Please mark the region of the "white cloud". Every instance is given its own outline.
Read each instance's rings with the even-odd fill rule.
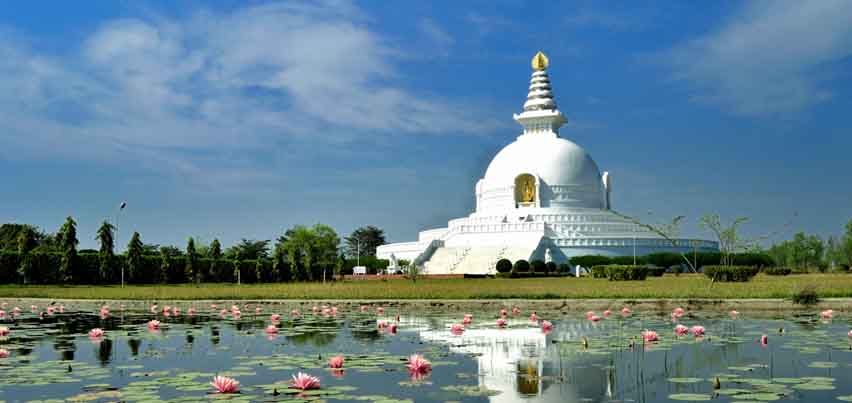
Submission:
[[[8,146],[0,150],[0,157],[18,158],[56,154],[78,158],[127,159],[188,175],[213,167],[224,170],[232,166],[230,155],[236,150],[267,150],[276,140],[295,138],[320,144],[349,141],[364,135],[412,133],[480,133],[496,126],[491,119],[473,116],[478,112],[455,100],[420,94],[405,87],[405,75],[394,67],[401,54],[383,36],[367,27],[367,17],[347,1],[307,4],[287,2],[244,8],[226,13],[203,11],[185,20],[153,19],[124,19],[109,22],[96,30],[69,56],[50,56],[16,41],[0,39],[0,111],[5,117],[0,123],[0,140]],[[250,163],[232,167],[248,172]]]
[[[425,18],[420,21],[419,26],[420,30],[434,42],[435,44],[444,49],[452,46],[455,42],[454,38],[447,32],[435,21],[429,18]]]
[[[765,115],[800,110],[830,98],[832,93],[822,82],[838,63],[852,54],[852,2],[846,0],[788,1],[758,1],[749,3],[728,19],[719,29],[671,49],[664,58],[672,65],[677,78],[690,82],[697,90],[694,101],[717,104],[738,114],[749,115]]]

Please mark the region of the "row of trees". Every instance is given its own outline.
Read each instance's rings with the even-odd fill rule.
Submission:
[[[786,266],[800,271],[816,269],[822,271],[833,268],[849,268],[852,264],[852,219],[846,224],[844,233],[840,236],[830,236],[826,241],[816,235],[809,235],[802,232],[796,233],[792,239],[783,241],[773,245],[768,249],[767,253],[772,256],[779,266]]]
[[[139,233],[134,231],[124,253],[120,255],[115,254],[115,227],[105,220],[97,231],[98,250],[78,250],[77,223],[69,216],[55,235],[44,233],[32,226],[23,224],[3,224],[0,228],[0,278],[1,282],[83,284],[127,282],[132,283],[226,281],[325,281],[355,264],[345,257],[359,253],[366,255],[365,262],[377,266],[386,266],[387,262],[378,261],[374,256],[376,247],[384,243],[383,231],[373,226],[360,228],[347,238],[346,255],[341,253],[340,238],[331,227],[320,223],[310,227],[299,225],[293,227],[277,238],[270,253],[270,241],[245,239],[223,251],[220,241],[216,239],[206,245],[197,245],[195,239],[190,236],[184,249],[143,243]]]

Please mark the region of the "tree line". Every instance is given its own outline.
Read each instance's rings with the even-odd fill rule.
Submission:
[[[98,229],[95,237],[100,249],[78,250],[77,222],[69,216],[55,234],[46,233],[33,226],[25,224],[0,224],[0,283],[43,284],[67,284],[166,283],[324,281],[346,272],[359,260],[372,271],[387,267],[387,262],[375,258],[376,247],[385,243],[383,230],[371,226],[358,228],[348,237],[344,238],[345,244],[341,248],[341,239],[331,227],[323,224],[309,226],[297,225],[287,230],[274,241],[245,239],[223,250],[218,238],[207,244],[199,244],[190,236],[184,248],[144,243],[138,231],[133,233],[123,254],[115,253],[115,227],[105,220]]]
[[[799,271],[810,271],[815,270],[823,272],[832,269],[836,270],[840,269],[847,270],[852,266],[852,219],[845,225],[844,233],[839,236],[830,236],[825,240],[816,235],[799,232],[793,235],[792,239],[786,240],[774,244],[766,251],[780,265]]]

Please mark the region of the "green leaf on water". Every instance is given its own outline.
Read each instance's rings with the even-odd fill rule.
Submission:
[[[712,396],[708,394],[680,393],[682,394],[672,394],[667,397],[672,400],[687,401],[708,401],[712,399]]]

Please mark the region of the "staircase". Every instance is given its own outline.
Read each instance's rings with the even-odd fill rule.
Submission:
[[[456,274],[455,270],[458,265],[469,253],[471,248],[467,247],[460,248],[458,247],[440,247],[434,251],[429,260],[425,262],[424,269],[424,274]]]
[[[511,247],[505,246],[485,247],[444,248],[438,249],[426,264],[426,274],[446,273],[451,274],[496,274],[495,266],[498,260],[505,258],[513,262],[522,259],[528,259],[534,250],[529,247]]]

